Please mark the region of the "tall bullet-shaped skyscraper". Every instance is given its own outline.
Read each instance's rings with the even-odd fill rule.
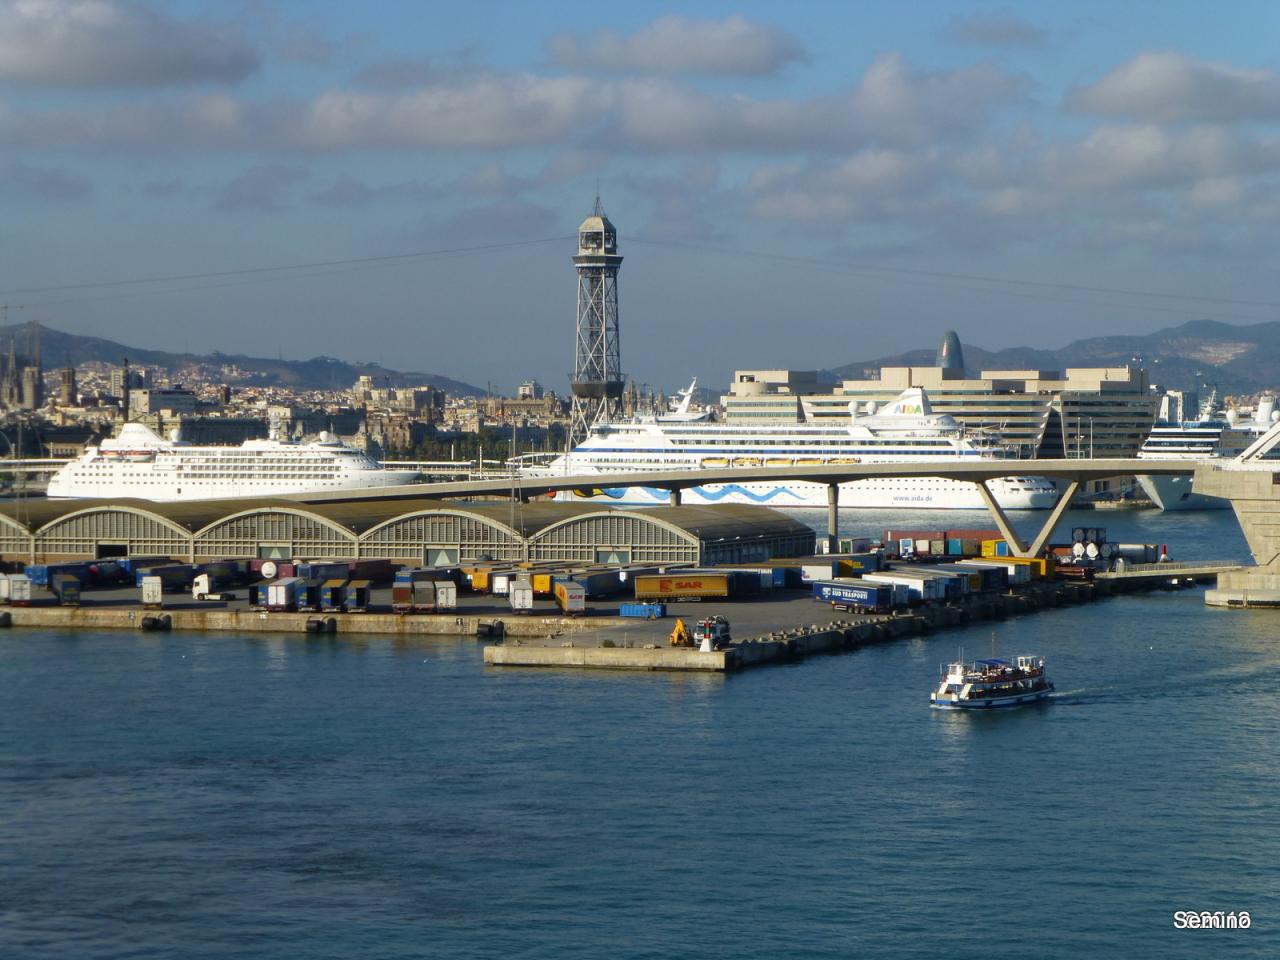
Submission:
[[[620,362],[617,279],[622,257],[617,251],[616,229],[605,214],[598,195],[592,214],[582,222],[578,234],[578,252],[573,258],[578,277],[575,361],[571,384],[572,400],[571,422],[568,443],[571,448],[585,438],[591,426],[619,416],[624,383]]]

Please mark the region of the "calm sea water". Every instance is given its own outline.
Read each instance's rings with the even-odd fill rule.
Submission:
[[[768,958],[1275,956],[1280,949],[1280,848],[1275,793],[1280,762],[1278,614],[1206,610],[1199,591],[1122,598],[998,624],[1000,650],[1046,654],[1060,694],[1053,703],[994,716],[947,716],[926,705],[938,666],[964,645],[974,656],[990,648],[989,625],[728,677],[485,670],[475,641],[3,631],[0,640],[0,957],[395,958],[405,957]],[[1230,514],[1107,516],[1112,537],[1175,543],[1185,555],[1235,556],[1244,550]],[[1174,931],[1173,910],[1250,910],[1254,927],[1236,931]],[[860,531],[903,519],[864,517]],[[972,513],[946,522],[975,526]]]

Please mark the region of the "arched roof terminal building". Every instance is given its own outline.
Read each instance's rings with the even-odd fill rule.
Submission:
[[[189,563],[221,558],[389,559],[411,565],[439,565],[479,559],[589,563],[731,563],[813,553],[816,535],[811,527],[773,509],[751,505],[681,506],[629,511],[598,504],[458,502],[430,499],[308,505],[283,498],[160,503],[140,500],[55,500],[12,502],[0,506],[0,558],[9,562],[49,562],[127,556],[169,556]]]

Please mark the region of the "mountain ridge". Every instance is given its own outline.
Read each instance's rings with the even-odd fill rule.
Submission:
[[[234,385],[291,388],[297,390],[347,389],[362,375],[372,376],[376,384],[401,387],[432,385],[453,396],[483,396],[486,391],[473,385],[438,374],[392,370],[375,363],[360,363],[319,356],[304,360],[262,358],[239,354],[231,355],[216,351],[207,354],[179,353],[128,346],[102,337],[73,334],[40,324],[40,348],[46,370],[66,365],[78,366],[88,362],[119,364],[127,357],[131,364],[160,368],[172,373],[193,365],[208,367],[236,366],[247,374]],[[25,354],[31,328],[29,324],[0,325],[0,344],[6,352],[10,338],[15,339],[19,354]]]
[[[1208,382],[1221,392],[1247,394],[1280,386],[1280,320],[1239,326],[1212,320],[1196,320],[1148,334],[1115,335],[1080,339],[1054,350],[1010,346],[994,352],[962,341],[967,368],[972,376],[981,370],[1020,369],[1064,370],[1069,367],[1145,366],[1152,382],[1169,389],[1193,388]],[[837,379],[863,379],[866,371],[888,366],[933,366],[935,350],[918,349],[872,360],[855,361],[821,371]]]

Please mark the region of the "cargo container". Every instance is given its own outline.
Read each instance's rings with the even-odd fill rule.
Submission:
[[[626,618],[647,619],[661,619],[666,617],[666,605],[659,602],[634,602],[620,604],[619,615]]]
[[[626,580],[618,568],[604,570],[594,569],[576,575],[572,578],[583,585],[586,598],[595,598],[615,596],[622,592]],[[637,575],[652,575],[647,573]]]
[[[398,614],[406,614],[413,611],[413,583],[394,583],[392,590],[392,610]]]
[[[1012,557],[993,557],[984,559],[967,559],[956,564],[957,567],[968,567],[972,570],[983,570],[1004,571],[1004,576],[988,577],[983,582],[983,590],[1006,590],[1010,585],[1027,584],[1032,578],[1032,568],[1029,563],[1016,563]]]
[[[436,609],[436,592],[435,581],[416,581],[412,586],[413,599],[412,601],[413,613],[433,613]]]
[[[299,577],[300,584],[296,592],[296,607],[299,612],[319,612],[322,608],[322,591],[325,580],[317,578],[306,579]]]
[[[866,552],[839,558],[836,562],[839,577],[855,576],[865,572],[876,572],[882,569],[882,555],[877,552]]]
[[[47,587],[51,586],[53,576],[60,575],[73,575],[83,586],[87,586],[90,578],[89,568],[91,564],[87,562],[77,562],[73,563],[45,564],[28,564],[24,571],[34,585]]]
[[[839,553],[844,554],[855,554],[869,552],[871,549],[871,539],[866,537],[850,538],[843,538],[838,538],[837,544]]]
[[[534,592],[530,580],[521,578],[511,581],[508,587],[509,604],[513,613],[520,615],[531,613],[534,605]]]
[[[1008,543],[1004,540],[989,540],[982,542],[982,550],[981,555],[984,557],[994,557],[992,556],[1006,557],[1011,555],[1011,551]]]
[[[81,584],[78,577],[70,573],[60,573],[49,576],[49,588],[62,605],[73,606],[80,605]]]
[[[433,580],[435,579],[434,570],[427,568],[402,568],[394,573],[393,584],[401,585],[399,584],[411,585],[416,582]]]
[[[248,605],[251,610],[261,610],[267,607],[269,595],[269,588],[271,581],[263,580],[256,583],[250,584],[248,590]]]
[[[535,571],[530,574],[530,584],[536,596],[549,596],[552,594],[554,574],[548,571]]]
[[[349,573],[349,566],[348,562],[322,561],[304,561],[296,564],[294,575],[309,581],[318,579],[322,581],[337,578],[346,579]]]
[[[141,586],[142,603],[145,609],[159,609],[163,607],[163,597],[164,589],[163,580],[159,577],[144,577]]]
[[[946,531],[940,530],[910,529],[886,529],[882,538],[883,542],[908,539],[913,541],[922,540],[932,540],[945,539],[947,535]]]
[[[1043,579],[1052,576],[1055,564],[1053,557],[1027,558],[1011,557],[1000,558],[1002,562],[1027,566],[1031,572],[1031,579]]]
[[[457,586],[453,581],[445,580],[434,581],[436,596],[436,608],[437,612],[453,611],[457,609]]]
[[[88,580],[91,585],[101,587],[108,587],[128,583],[133,583],[133,579],[124,569],[119,562],[112,560],[101,560],[87,565]]]
[[[586,598],[585,591],[581,584],[573,580],[562,579],[554,581],[553,592],[557,604],[562,612],[567,615],[580,615],[586,613]]]
[[[496,596],[508,596],[511,583],[516,580],[524,577],[524,571],[513,569],[491,570],[489,581],[489,592]]]
[[[462,567],[464,585],[474,592],[481,593],[490,593],[490,575],[493,568],[489,566]]]
[[[161,565],[137,570],[135,574],[135,585],[140,586],[143,576],[158,576],[163,580],[166,592],[185,592],[190,589],[196,571],[190,565],[180,564]]]
[[[876,584],[902,584],[909,590],[909,604],[914,605],[928,601],[942,601],[946,599],[946,582],[938,578],[912,575],[902,571],[895,571],[864,575],[861,579],[865,582]]]
[[[959,581],[959,595],[963,596],[972,593],[983,592],[983,580],[980,572],[972,569],[957,568],[956,564],[950,563],[942,566],[931,567],[929,572],[935,575],[953,577]],[[955,590],[948,590],[947,599],[956,599]]]
[[[347,583],[344,598],[347,613],[361,613],[367,611],[370,603],[371,583],[367,580],[352,580]]]
[[[634,578],[636,600],[655,599],[669,600],[684,599],[692,600],[711,599],[728,599],[731,595],[731,578],[729,574],[697,573],[677,573],[671,576],[649,575]]]
[[[268,585],[266,609],[273,612],[293,611],[297,610],[298,594],[306,583],[298,577],[284,577],[273,581]]]
[[[10,582],[9,575],[5,574],[0,574],[0,601],[8,602],[10,598]]]
[[[893,585],[866,583],[858,579],[842,578],[834,580],[814,582],[813,587],[813,595],[815,600],[832,604],[834,608],[859,612],[887,612],[892,609],[894,600]]]
[[[321,609],[325,612],[346,612],[346,595],[348,582],[343,576],[326,580],[321,587]]]
[[[295,577],[297,564],[292,561],[266,559],[268,560],[250,560],[250,571],[255,572],[267,579]],[[256,562],[257,567],[253,566]]]
[[[1030,571],[1025,565],[1007,564],[1002,562],[974,560],[958,561],[954,566],[970,570],[978,574],[981,580],[980,589],[984,592],[996,592],[1006,590],[1011,583],[1023,583],[1029,581]]]
[[[133,577],[138,569],[153,566],[168,565],[174,562],[171,557],[154,557],[119,557],[114,559],[129,577]]]
[[[19,574],[12,574],[8,576],[9,601],[12,606],[30,606],[32,602],[32,580],[24,573]]]
[[[335,578],[342,577],[352,580],[363,580],[372,583],[386,583],[392,581],[397,567],[390,559],[364,559],[349,563],[347,573],[335,575]],[[454,568],[455,576],[458,571]]]

